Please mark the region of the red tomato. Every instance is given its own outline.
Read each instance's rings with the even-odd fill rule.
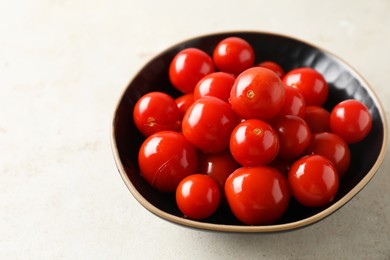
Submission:
[[[194,96],[192,93],[188,93],[178,97],[178,98],[175,99],[175,101],[178,107],[180,114],[180,119],[182,119],[183,118],[185,113],[190,106],[194,103]]]
[[[170,96],[164,93],[160,92],[153,92],[146,94],[139,99],[135,105],[133,112],[133,116],[134,122],[139,131],[145,136],[148,136],[159,131],[167,130],[171,130],[176,131],[180,130],[180,113],[174,99]]]
[[[322,133],[317,133],[312,135],[311,142],[306,151],[310,154],[316,154],[321,155],[325,157],[331,161],[334,165],[340,178],[343,177],[348,168],[350,164],[350,151],[348,146],[346,142],[340,137],[332,133],[324,132]]]
[[[182,122],[182,131],[184,136],[195,146],[204,152],[220,152],[228,148],[230,136],[232,131],[239,121],[239,119],[232,109],[229,104],[215,97],[205,97],[194,102],[194,103],[187,111]]]
[[[220,199],[220,191],[216,182],[209,176],[202,174],[195,174],[187,177],[182,180],[179,184],[176,191],[176,201],[179,208],[182,213],[188,218],[197,220],[206,218],[212,215],[217,209],[219,205]]]
[[[195,173],[198,165],[198,159],[196,149],[186,140],[182,134],[171,131],[162,131],[149,136],[143,143],[139,151],[138,160],[142,177],[153,187],[160,191],[167,192],[174,192],[180,181],[187,176]]]
[[[228,176],[241,166],[234,160],[231,154],[228,150],[218,153],[202,153],[199,158],[199,172],[206,174],[213,178],[217,182],[222,192],[224,189],[225,182]]]
[[[310,155],[302,158],[293,163],[288,174],[288,179],[293,197],[301,204],[308,207],[318,207],[326,205],[333,200],[338,190],[339,180],[336,170],[331,161],[320,155]]]
[[[209,96],[213,96],[219,98],[227,103],[229,98],[231,89],[235,81],[234,75],[228,73],[222,72],[215,72],[207,75],[199,81],[194,90],[194,99],[196,100],[203,97]]]
[[[243,71],[253,66],[255,58],[255,54],[253,48],[248,42],[243,39],[236,37],[230,37],[220,41],[214,50],[213,55],[213,59],[216,66],[219,70],[224,72],[231,73],[237,75]]]
[[[283,105],[281,109],[278,114],[278,116],[287,115],[294,115],[303,118],[305,114],[305,101],[301,93],[297,89],[290,86],[285,85],[286,92],[285,95],[285,100]]]
[[[232,88],[229,101],[231,104],[234,111],[240,116],[247,119],[259,119],[266,120],[274,117],[282,108],[285,98],[285,88],[279,77],[273,72],[271,70],[259,67],[254,67],[245,71],[238,76]]]
[[[286,116],[282,116],[275,119],[272,124],[279,138],[280,147],[278,157],[284,160],[288,160],[293,159],[297,157],[302,154],[310,143],[311,138],[311,134],[310,130],[305,121],[301,118],[297,116],[288,115]]]
[[[311,68],[297,68],[289,72],[284,76],[283,80],[285,84],[296,88],[300,91],[304,98],[307,106],[322,106],[327,99],[328,95],[328,85],[324,78],[320,73],[315,70]]]
[[[360,141],[364,139],[369,133],[371,129],[372,125],[372,118],[370,113],[366,106],[362,103],[356,100],[346,100],[341,102],[334,107],[330,114],[330,127],[333,132],[341,137],[348,143],[355,143]]]
[[[305,108],[305,112],[304,119],[309,127],[312,133],[329,132],[330,130],[330,113],[325,109],[321,107],[317,106],[308,106]]]
[[[213,62],[211,58],[208,54],[201,50],[194,48],[188,48],[181,51],[175,56],[170,65],[169,70],[169,78],[173,86],[183,93],[192,93],[198,81],[208,74],[214,72],[214,66]]]
[[[252,166],[265,165],[274,160],[279,150],[279,142],[278,137],[273,128],[267,123],[263,121],[255,119],[250,119],[242,122],[236,126],[231,135],[230,142],[230,150],[235,160],[243,166]]]
[[[285,73],[283,69],[280,65],[275,62],[271,61],[263,61],[256,66],[261,67],[263,67],[269,69],[273,71],[282,79],[285,74]]]
[[[238,169],[229,176],[225,184],[225,192],[228,203],[234,215],[242,222],[249,225],[262,225],[271,224],[278,220],[285,212],[289,203],[290,195],[289,187],[286,177],[274,168],[263,166],[258,167],[243,167]]]

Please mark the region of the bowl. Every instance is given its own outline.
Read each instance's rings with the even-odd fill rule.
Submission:
[[[114,114],[112,126],[112,148],[117,167],[122,178],[131,193],[140,204],[152,213],[164,219],[183,226],[205,230],[229,232],[277,232],[298,229],[317,222],[334,213],[354,197],[373,177],[382,163],[386,149],[388,134],[385,114],[378,98],[370,86],[352,67],[338,57],[323,49],[295,38],[273,33],[257,32],[228,32],[207,35],[198,37],[181,42],[160,53],[146,64],[134,77],[125,90],[118,103]],[[174,194],[160,193],[147,184],[141,176],[137,161],[138,151],[144,139],[135,126],[132,117],[133,108],[138,99],[146,93],[153,91],[163,91],[175,97],[181,94],[171,86],[168,76],[169,65],[174,56],[181,50],[190,47],[200,48],[211,55],[218,42],[225,38],[232,36],[241,37],[250,43],[254,48],[257,62],[265,60],[272,60],[278,63],[287,71],[299,67],[311,67],[322,73],[329,85],[329,97],[325,105],[326,109],[331,109],[334,105],[343,100],[352,98],[363,102],[368,108],[372,116],[373,122],[371,133],[362,141],[350,146],[352,160],[348,171],[340,181],[340,186],[336,197],[331,203],[323,207],[315,208],[309,208],[302,206],[292,199],[286,212],[279,221],[271,225],[249,226],[240,223],[232,214],[227,206],[222,206],[210,217],[201,221],[186,219],[176,206]]]

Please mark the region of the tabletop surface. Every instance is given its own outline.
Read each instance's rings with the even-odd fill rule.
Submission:
[[[296,231],[272,234],[231,234],[207,232],[181,227],[158,218],[142,207],[132,196],[118,173],[111,150],[110,133],[113,114],[118,99],[134,74],[152,57],[173,44],[195,36],[216,32],[243,30],[274,32],[296,37],[322,47],[339,56],[353,66],[370,84],[379,97],[386,112],[390,110],[390,73],[389,69],[390,47],[390,0],[356,1],[280,1],[180,1],[68,0],[60,1],[38,0],[21,0],[0,2],[0,255],[0,259],[323,259],[390,259],[390,160],[388,152],[380,169],[367,186],[345,206],[323,221]]]

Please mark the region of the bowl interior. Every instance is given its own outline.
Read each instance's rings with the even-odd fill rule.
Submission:
[[[114,116],[112,138],[114,154],[118,167],[123,179],[130,190],[140,203],[153,213],[168,220],[184,225],[214,230],[241,231],[277,231],[304,226],[315,222],[327,216],[342,206],[361,190],[373,176],[381,163],[387,142],[387,134],[385,118],[380,104],[373,91],[359,75],[343,61],[326,51],[296,39],[275,34],[251,32],[235,32],[210,35],[196,38],[178,44],[161,53],[144,66],[129,84],[119,102]],[[211,217],[200,222],[185,219],[176,206],[173,194],[163,194],[150,187],[140,175],[137,160],[138,150],[144,139],[135,126],[132,119],[133,108],[138,99],[147,92],[156,91],[165,92],[175,97],[181,94],[172,87],[169,81],[168,72],[169,65],[174,56],[182,49],[192,47],[202,49],[211,55],[214,48],[219,41],[230,36],[238,36],[248,41],[254,48],[256,56],[256,62],[267,60],[272,60],[278,63],[287,71],[297,67],[311,67],[323,74],[329,85],[330,89],[329,97],[325,107],[329,110],[337,103],[343,100],[352,98],[361,101],[369,108],[373,119],[373,127],[366,140],[350,146],[352,158],[351,165],[345,177],[341,179],[340,186],[337,196],[332,203],[324,207],[318,208],[307,208],[300,205],[292,199],[286,214],[274,225],[266,227],[245,227],[234,218],[227,206],[223,206]]]

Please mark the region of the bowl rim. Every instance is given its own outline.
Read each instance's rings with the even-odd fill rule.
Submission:
[[[155,215],[165,220],[188,227],[202,230],[228,232],[251,233],[266,233],[293,230],[305,227],[315,223],[330,215],[343,206],[362,190],[368,184],[380,167],[384,159],[387,148],[388,138],[388,128],[386,116],[382,105],[377,95],[371,86],[355,68],[337,55],[323,48],[302,39],[285,34],[265,31],[242,30],[244,31],[226,31],[214,33],[203,34],[183,40],[159,52],[149,59],[134,75],[123,90],[117,103],[113,114],[111,126],[111,147],[116,165],[122,179],[132,195],[143,207]],[[316,214],[304,219],[288,223],[252,226],[220,224],[210,223],[193,220],[173,215],[158,208],[145,199],[132,183],[127,175],[120,158],[115,135],[115,122],[117,113],[122,100],[130,84],[134,79],[150,62],[169,50],[189,41],[195,40],[200,38],[228,34],[242,34],[244,33],[259,34],[275,36],[289,39],[297,41],[317,49],[331,56],[346,66],[355,77],[364,83],[364,87],[370,95],[378,110],[381,119],[383,123],[383,140],[380,152],[374,164],[368,173],[363,177],[361,181],[339,200],[327,208]]]

